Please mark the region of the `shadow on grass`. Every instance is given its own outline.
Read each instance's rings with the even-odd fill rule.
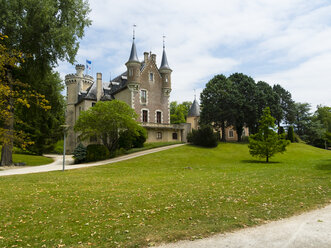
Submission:
[[[242,160],[239,162],[243,163],[247,163],[251,164],[255,163],[260,164],[277,164],[281,162],[273,161],[265,162],[267,161],[257,160],[252,159],[250,160]]]
[[[328,160],[325,160],[315,166],[316,169],[320,170],[324,170],[329,171],[331,172],[331,159],[326,159]]]

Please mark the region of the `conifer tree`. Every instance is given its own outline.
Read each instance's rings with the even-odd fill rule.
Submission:
[[[286,147],[290,142],[285,139],[285,134],[278,135],[276,131],[275,118],[271,117],[270,109],[271,108],[267,107],[263,110],[263,114],[259,122],[259,127],[257,133],[249,137],[249,151],[252,156],[254,156],[266,159],[266,162],[269,162],[269,158],[279,152],[283,153],[286,149]]]

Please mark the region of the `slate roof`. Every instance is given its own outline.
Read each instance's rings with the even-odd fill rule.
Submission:
[[[138,55],[137,57],[137,52],[135,44],[135,40],[133,37],[133,41],[131,49],[130,56],[128,62],[133,62],[131,61],[138,62],[139,62]]]
[[[188,113],[188,117],[196,117],[200,116],[200,107],[197,101],[195,99]]]
[[[163,47],[163,52],[162,57],[161,64],[159,69],[161,70],[162,69],[170,69],[167,59],[166,53],[165,51],[165,47]]]

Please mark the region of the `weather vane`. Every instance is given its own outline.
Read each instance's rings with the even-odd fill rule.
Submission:
[[[196,101],[196,89],[194,89],[194,98]]]
[[[135,29],[137,26],[135,23],[133,26],[133,39],[135,39]]]

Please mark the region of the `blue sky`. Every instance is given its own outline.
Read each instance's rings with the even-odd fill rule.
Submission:
[[[136,1],[132,0],[117,1],[111,0],[90,0],[92,25],[86,31],[85,37],[81,40],[79,52],[76,58],[77,63],[85,64],[86,59],[91,60],[93,65],[93,77],[97,71],[102,73],[105,82],[126,70],[125,63],[129,56],[132,40],[132,25],[136,24],[136,41],[138,56],[142,61],[144,51],[155,53],[159,65],[162,53],[162,36],[166,35],[166,50],[169,64],[173,71],[171,100],[182,101],[193,100],[195,88],[198,95],[213,76],[219,74],[230,75],[235,72],[242,72],[257,80],[267,81],[270,85],[279,84],[291,92],[294,101],[310,103],[314,109],[319,104],[331,106],[331,1],[323,0],[242,0],[220,1],[170,0],[165,1],[153,0]],[[63,79],[66,74],[74,72],[74,65],[61,61],[57,69]]]

